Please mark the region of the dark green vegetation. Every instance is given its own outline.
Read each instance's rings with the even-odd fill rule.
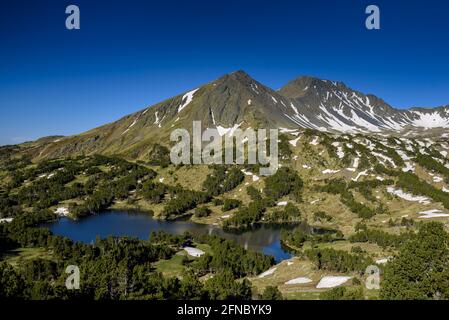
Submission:
[[[222,208],[224,212],[231,210],[232,210],[241,206],[242,202],[238,200],[234,199],[225,199],[223,203],[223,207]]]
[[[116,201],[133,201],[137,195],[153,203],[164,203],[163,213],[167,217],[182,215],[194,208],[194,214],[199,217],[208,216],[211,211],[207,207],[198,205],[212,200],[214,196],[230,190],[242,181],[244,175],[234,167],[227,173],[220,168],[214,168],[214,174],[209,176],[204,183],[206,191],[200,192],[155,182],[156,172],[144,166],[113,157],[97,156],[47,161],[34,165],[26,158],[12,160],[5,156],[3,167],[11,177],[0,193],[0,207],[1,217],[14,217],[11,223],[0,224],[0,258],[7,259],[17,248],[41,248],[51,253],[51,259],[35,258],[29,260],[19,261],[18,265],[12,266],[7,262],[0,262],[0,298],[45,299],[224,299],[252,299],[251,283],[247,280],[236,281],[242,277],[253,276],[274,265],[274,259],[259,253],[245,250],[232,242],[213,237],[203,236],[194,239],[191,235],[176,236],[160,233],[151,235],[148,241],[129,238],[117,238],[99,239],[91,245],[75,243],[68,239],[53,235],[46,229],[37,226],[41,223],[55,219],[55,215],[50,208],[63,202],[70,208],[71,214],[77,217],[98,212],[108,207]],[[176,277],[167,277],[155,271],[154,263],[172,258],[184,243],[193,242],[209,246],[211,250],[200,258],[184,259],[184,272]],[[78,265],[81,271],[81,290],[67,290],[65,286],[65,268],[69,265]],[[241,203],[229,200],[224,203],[229,209],[238,207]],[[203,280],[204,275],[211,279]]]
[[[320,295],[320,299],[325,300],[364,300],[363,287],[353,288],[342,287],[338,287],[322,293]]]
[[[315,212],[313,218],[314,216],[314,221],[321,221],[328,222],[332,220],[332,217],[329,215],[322,211],[317,211],[319,212]]]
[[[199,274],[205,275],[211,272],[216,273],[221,273],[227,271],[231,272],[235,277],[242,277],[251,275],[254,276],[268,269],[268,268],[275,263],[273,258],[256,252],[248,251],[228,240],[226,240],[216,237],[198,237],[199,242],[207,244],[211,247],[211,254],[206,254],[202,256],[192,264],[192,268]]]
[[[397,256],[391,263],[387,264],[384,276],[384,282],[381,288],[380,295],[382,299],[406,299],[421,300],[434,299],[438,300],[443,299],[449,299],[449,235],[444,229],[442,224],[431,222],[421,226],[419,232],[401,247]]]
[[[372,265],[373,263],[372,259],[367,256],[366,253],[360,252],[351,253],[346,251],[331,249],[333,248],[323,248],[321,249],[310,249],[305,251],[305,253],[310,260],[314,263],[317,269],[344,273],[347,272],[357,272],[361,274],[365,271],[367,266]]]
[[[183,188],[174,188],[171,198],[167,203],[164,208],[162,213],[164,217],[168,218],[175,217],[181,215],[190,210],[195,208],[198,204],[203,204],[210,201],[211,197],[207,194],[208,193],[181,189]]]
[[[277,223],[278,222],[297,222],[300,218],[300,214],[299,210],[295,205],[291,203],[287,203],[282,209],[275,209],[266,217],[266,221],[271,222]]]
[[[51,260],[35,259],[21,263],[15,268],[4,262],[0,262],[0,298],[47,299],[228,299],[251,299],[252,295],[249,281],[238,282],[237,279],[243,276],[255,275],[268,268],[274,263],[273,258],[243,249],[232,242],[213,237],[203,236],[196,239],[187,234],[180,236],[172,236],[165,233],[151,233],[148,242],[130,238],[109,238],[97,241],[90,245],[75,243],[68,239],[52,235],[47,229],[36,227],[36,224],[52,218],[51,211],[37,211],[30,215],[18,215],[11,224],[0,224],[0,254],[5,255],[14,248],[23,247],[34,247],[45,248],[53,252]],[[198,259],[188,260],[185,271],[179,278],[165,277],[154,270],[153,263],[160,260],[169,259],[180,249],[181,245],[193,241],[208,244],[211,252]],[[80,290],[66,290],[65,283],[67,276],[64,269],[69,265],[77,265],[81,270]],[[200,281],[200,277],[213,274],[217,275],[206,281]]]
[[[268,286],[260,297],[261,300],[283,300],[283,297],[281,293],[278,289],[277,287],[272,286]]]
[[[110,206],[114,200],[123,200],[128,198],[131,191],[136,189],[140,182],[153,179],[156,175],[154,171],[145,167],[134,164],[121,159],[101,156],[79,157],[74,159],[56,160],[42,162],[35,166],[26,165],[8,169],[12,180],[5,187],[5,191],[0,196],[0,208],[3,215],[6,211],[11,216],[26,211],[31,208],[44,209],[54,206],[64,201],[75,199],[82,200],[70,202],[69,207],[73,216],[77,217],[98,212]],[[78,181],[77,177],[84,177]]]
[[[437,202],[441,202],[446,209],[449,209],[449,194],[420,179],[417,175],[411,172],[405,172],[388,169],[381,165],[375,167],[376,172],[398,178],[397,179],[396,186],[414,194],[426,196]],[[428,159],[426,156],[422,158]]]
[[[317,188],[318,191],[322,192],[326,192],[331,194],[340,195],[341,202],[345,205],[354,213],[363,219],[371,219],[375,214],[385,213],[385,208],[380,204],[374,208],[371,207],[356,201],[351,190],[352,189],[359,191],[366,199],[376,203],[377,201],[370,191],[374,188],[381,185],[387,185],[393,182],[390,180],[383,181],[375,180],[371,180],[360,182],[352,182],[348,183],[342,179],[335,179],[327,181],[326,185]]]
[[[0,296],[32,299],[248,299],[252,298],[273,299],[290,298],[353,299],[378,298],[380,293],[362,290],[366,267],[375,263],[381,270],[381,299],[447,299],[447,234],[442,226],[416,217],[425,205],[393,196],[386,189],[390,186],[431,199],[436,208],[449,207],[449,194],[443,191],[448,181],[431,182],[437,174],[447,179],[449,161],[434,147],[408,139],[373,137],[362,135],[337,135],[307,130],[293,149],[289,140],[300,136],[280,135],[281,166],[274,176],[251,179],[251,172],[258,172],[258,165],[196,167],[172,166],[169,162],[168,147],[154,144],[150,153],[135,162],[112,156],[82,156],[49,160],[33,163],[30,156],[19,152],[17,147],[0,147],[0,218],[14,218],[13,222],[0,224]],[[57,218],[54,212],[57,207],[68,207],[72,217],[79,218],[111,208],[136,208],[164,219],[192,218],[196,222],[220,225],[238,232],[262,223],[275,223],[285,230],[281,233],[282,247],[296,255],[291,264],[282,262],[272,274],[259,278],[259,274],[270,269],[274,263],[273,258],[241,248],[230,241],[207,236],[152,234],[146,242],[128,238],[99,239],[90,245],[80,244],[52,235],[48,230],[36,227],[41,223]],[[323,276],[329,274],[353,276],[352,282],[325,292],[314,287]],[[70,264],[80,265],[82,289],[78,291],[65,290],[65,267]],[[310,277],[313,281],[310,285],[285,285],[285,281],[298,276]],[[185,256],[182,245],[194,246],[206,253],[200,257]],[[410,162],[417,169],[404,172],[405,161]],[[389,261],[385,266],[376,260]]]
[[[209,208],[205,207],[197,207],[194,211],[194,215],[197,217],[206,217],[210,215],[211,211]]]
[[[203,184],[204,191],[197,191],[186,189],[178,185],[169,185],[154,181],[157,174],[154,170],[144,165],[129,162],[119,158],[96,155],[92,157],[81,157],[45,161],[33,166],[27,158],[22,158],[18,160],[6,160],[4,167],[10,177],[9,181],[0,191],[0,217],[13,217],[18,214],[33,209],[45,209],[57,206],[62,203],[68,208],[72,217],[80,217],[100,212],[117,202],[127,201],[128,206],[133,206],[136,201],[141,198],[152,204],[164,203],[161,217],[169,219],[184,215],[199,205],[210,202],[216,196],[231,190],[243,181],[244,175],[237,167],[227,169],[217,166],[213,167],[213,173],[207,177]],[[165,149],[160,146],[156,148],[158,153],[162,153]],[[208,216],[203,209],[202,213],[196,212],[200,216]]]
[[[413,233],[411,232],[404,232],[398,235],[385,232],[381,230],[369,229],[365,225],[361,226],[359,231],[349,237],[349,241],[355,243],[359,242],[360,243],[365,242],[374,243],[378,245],[383,248],[392,247],[397,248],[404,244],[408,240],[412,237]]]
[[[238,167],[229,168],[225,166],[213,166],[213,173],[207,176],[206,180],[203,183],[203,190],[211,196],[217,196],[222,194],[233,189],[241,183],[244,179],[244,175]]]
[[[340,240],[344,239],[343,234],[338,230],[319,228],[315,228],[303,222],[300,226],[291,231],[283,230],[281,234],[281,240],[284,244],[288,246],[292,246],[295,248],[301,248],[306,241],[310,242],[312,246],[318,243],[329,243]]]
[[[424,154],[418,154],[414,160],[422,166],[428,170],[442,174],[446,179],[449,179],[449,169],[447,168],[441,163],[437,161],[431,156]],[[438,159],[440,156],[438,153],[437,155]]]
[[[289,196],[296,201],[301,201],[301,193],[303,186],[303,182],[295,170],[285,167],[281,167],[274,175],[270,176],[265,179],[265,188],[262,194],[252,187],[248,192],[252,200],[247,206],[241,206],[235,215],[230,219],[226,220],[224,226],[228,228],[237,227],[247,227],[254,223],[259,222],[263,215],[267,209],[276,205],[277,200],[285,196]],[[299,221],[300,214],[297,208],[293,205],[287,205],[283,212],[277,210],[268,217],[269,221],[274,222],[280,222]]]
[[[429,184],[424,181],[420,180],[415,174],[411,173],[402,173],[399,175],[399,179],[397,183],[397,186],[415,194],[421,194],[429,197],[437,202],[441,202],[446,209],[449,209],[449,194],[442,191]]]

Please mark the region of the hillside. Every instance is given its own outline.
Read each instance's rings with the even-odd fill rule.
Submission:
[[[91,250],[109,250],[115,254],[137,247],[150,253],[133,261],[161,282],[187,279],[203,289],[195,293],[197,298],[206,292],[211,299],[238,297],[252,298],[265,291],[291,299],[342,298],[398,298],[405,291],[396,290],[394,277],[409,273],[408,264],[400,261],[411,254],[425,256],[416,267],[425,269],[433,251],[435,234],[444,238],[448,228],[449,206],[449,174],[447,108],[397,110],[376,97],[351,90],[343,84],[305,77],[294,80],[278,91],[269,89],[242,72],[236,72],[114,122],[73,137],[49,137],[19,145],[0,148],[0,237],[3,246],[15,248],[7,263],[16,266],[22,260],[38,255],[48,262],[55,255],[61,260],[82,256],[84,263],[95,266],[98,259]],[[171,221],[186,219],[232,232],[245,232],[261,225],[283,225],[278,245],[292,253],[293,258],[275,262],[273,258],[212,237],[154,235],[147,241],[110,239],[83,247],[52,235],[36,225],[62,217],[81,219],[111,209],[136,210],[150,214],[158,219]],[[257,165],[233,165],[221,166],[189,165],[175,166],[169,162],[168,136],[173,128],[190,128],[193,120],[201,120],[204,127],[216,127],[221,134],[232,134],[233,128],[280,128],[280,168],[273,176],[259,177]],[[372,290],[363,287],[366,267],[372,265],[386,272],[386,289]],[[127,297],[127,291],[119,285],[113,290],[96,287],[97,281],[86,279],[93,289],[86,294],[106,294],[106,298]],[[184,257],[181,244],[188,241],[207,253],[202,257]],[[213,291],[223,283],[237,289],[232,294]],[[157,287],[158,297],[177,297],[172,291]],[[116,269],[98,269],[105,273],[124,272],[119,264]],[[137,298],[155,298],[150,294],[137,291]],[[421,297],[426,288],[414,292],[413,297]],[[440,294],[440,289],[432,289],[429,294]],[[403,280],[402,287],[406,288],[409,280]]]

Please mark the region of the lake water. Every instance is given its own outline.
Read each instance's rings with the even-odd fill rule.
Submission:
[[[66,218],[62,218],[53,223],[46,225],[54,234],[68,237],[73,240],[88,243],[93,242],[97,236],[104,238],[111,236],[122,236],[137,237],[143,240],[147,240],[151,232],[162,230],[175,235],[181,234],[187,231],[194,235],[197,234],[204,234],[217,235],[227,239],[233,240],[247,249],[252,249],[275,257],[276,261],[280,261],[291,258],[293,255],[281,247],[280,238],[281,226],[263,225],[244,232],[237,233],[224,231],[220,228],[215,226],[199,224],[188,221],[163,221],[155,219],[147,214],[119,211],[107,211],[100,214],[76,220]]]

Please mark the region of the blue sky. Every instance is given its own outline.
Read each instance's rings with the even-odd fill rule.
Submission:
[[[412,1],[345,0],[337,1],[263,0],[191,1],[75,0],[65,1],[43,0],[1,0],[0,5],[0,145],[16,143],[49,135],[78,133],[115,120],[125,115],[210,81],[226,73],[242,69],[261,82],[275,89],[300,75],[310,75],[344,82],[355,89],[377,95],[396,107],[449,105],[449,2],[440,0]],[[365,27],[365,9],[368,4],[377,4],[381,11],[381,31],[368,31]],[[77,3],[81,12],[81,30],[71,31],[65,29],[65,6]]]

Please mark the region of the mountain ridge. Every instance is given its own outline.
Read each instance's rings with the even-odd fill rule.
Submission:
[[[292,80],[276,91],[259,82],[242,70],[238,70],[186,92],[182,93],[123,117],[115,121],[77,135],[56,139],[52,142],[36,143],[37,158],[58,157],[68,155],[102,153],[107,154],[124,154],[132,158],[139,158],[145,155],[154,143],[169,144],[170,132],[177,128],[190,129],[193,121],[201,121],[203,128],[216,128],[221,135],[230,134],[237,128],[266,128],[311,129],[333,133],[405,134],[409,135],[444,131],[449,129],[449,106],[442,106],[430,109],[419,108],[403,109],[396,109],[377,96],[354,90],[341,81],[326,80],[308,76],[302,76]]]

